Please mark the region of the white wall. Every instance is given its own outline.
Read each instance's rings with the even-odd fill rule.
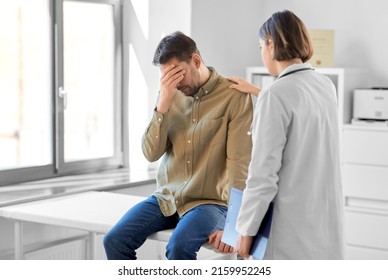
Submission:
[[[157,67],[153,66],[151,62],[155,48],[162,36],[176,30],[181,30],[190,35],[197,43],[206,64],[214,67],[222,74],[226,76],[232,75],[245,76],[245,67],[262,65],[258,44],[258,30],[261,25],[274,12],[285,9],[289,9],[296,13],[306,24],[308,28],[327,29],[335,29],[335,67],[356,68],[365,68],[369,70],[369,75],[365,80],[365,87],[372,86],[388,86],[388,52],[386,48],[388,44],[388,33],[384,29],[388,24],[388,1],[374,0],[279,0],[275,1],[269,0],[155,0],[127,0],[130,15],[129,26],[130,39],[135,45],[136,54],[140,62],[145,80],[146,90],[136,90],[136,86],[130,88],[130,97],[135,98],[138,94],[148,93],[147,97],[148,111],[144,111],[139,116],[148,116],[137,120],[144,119],[148,122],[159,88],[159,73]],[[149,3],[149,24],[148,39],[140,33],[139,18],[133,15],[133,8],[131,2],[145,2]],[[140,105],[138,101],[129,103]],[[140,138],[136,134],[136,142]],[[145,106],[136,106],[141,109]],[[131,147],[140,147],[139,144]],[[142,122],[140,126],[146,125]]]
[[[248,66],[255,66],[261,64],[261,58],[259,50],[258,29],[262,22],[263,7],[266,1],[258,0],[196,0],[192,2],[192,36],[197,42],[198,47],[206,64],[215,67],[220,74],[227,76],[236,75],[245,77],[245,68]]]
[[[303,19],[309,28],[335,29],[335,65],[338,67],[363,67],[368,68],[370,75],[370,81],[372,86],[388,86],[388,53],[387,49],[388,43],[388,33],[385,29],[388,25],[388,2],[379,0],[331,0],[319,1],[297,0],[290,1],[284,0],[279,0],[275,1],[268,1],[266,12],[267,18],[272,12],[283,9],[290,9]]]
[[[388,43],[388,33],[385,29],[388,25],[388,2],[379,0],[287,0],[194,0],[192,11],[192,34],[197,40],[207,61],[219,68],[220,72],[230,75],[236,75],[245,76],[244,68],[248,66],[262,65],[259,52],[257,48],[257,35],[259,27],[274,12],[285,9],[293,10],[306,24],[308,28],[335,29],[335,66],[352,68],[363,67],[368,69],[370,82],[366,81],[364,86],[388,86],[388,53],[387,49]]]

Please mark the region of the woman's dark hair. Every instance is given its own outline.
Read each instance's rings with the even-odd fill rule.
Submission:
[[[193,53],[199,54],[196,44],[191,38],[187,36],[183,33],[179,31],[177,31],[163,38],[157,47],[154,56],[152,64],[156,65],[160,65],[164,64],[171,59],[174,58],[178,59],[180,61],[190,61]]]
[[[308,61],[313,56],[313,47],[306,27],[300,18],[290,11],[285,10],[273,14],[262,26],[259,31],[259,37],[264,40],[268,44],[270,39],[272,40],[274,49],[273,59],[280,61],[289,60],[295,58],[299,58],[304,62]]]

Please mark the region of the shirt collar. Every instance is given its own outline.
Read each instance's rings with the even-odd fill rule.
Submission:
[[[208,67],[208,68],[211,72],[211,75],[207,82],[201,87],[195,95],[195,96],[202,97],[202,96],[210,94],[216,86],[219,78],[219,75],[217,71],[213,68],[212,67]]]

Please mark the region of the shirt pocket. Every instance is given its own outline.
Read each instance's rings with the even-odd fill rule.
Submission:
[[[225,143],[226,141],[227,124],[224,121],[225,117],[218,117],[220,118],[212,119],[206,119],[201,122],[199,139],[200,137],[200,144],[203,145],[209,146],[210,145],[215,145]]]

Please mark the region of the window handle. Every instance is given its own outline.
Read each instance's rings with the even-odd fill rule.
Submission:
[[[65,110],[67,107],[67,91],[62,88],[64,87],[59,87],[58,96],[63,99],[63,109]]]

